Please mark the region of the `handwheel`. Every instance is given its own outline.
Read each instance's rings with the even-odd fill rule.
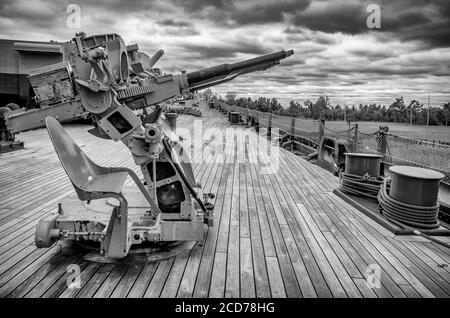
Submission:
[[[35,243],[38,248],[49,247],[53,245],[59,238],[60,234],[60,230],[56,228],[56,220],[58,216],[57,214],[50,214],[41,219],[38,223],[35,233]]]

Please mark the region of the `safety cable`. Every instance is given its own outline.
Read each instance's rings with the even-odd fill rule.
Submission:
[[[337,134],[341,134],[348,133],[355,129],[355,127],[350,128],[346,130],[340,131],[336,131],[329,128],[325,126],[324,125],[325,130],[327,130]]]
[[[354,175],[344,172],[340,172],[339,174],[341,182],[340,185],[340,190],[346,193],[361,196],[371,197],[369,198],[377,199],[377,195],[383,182],[382,178],[371,177],[367,174],[363,176]]]
[[[439,204],[431,206],[421,206],[404,203],[394,199],[387,193],[387,180],[383,184],[377,197],[381,208],[381,212],[388,220],[394,220],[419,229],[434,229],[439,227],[439,222],[436,220],[439,212]]]

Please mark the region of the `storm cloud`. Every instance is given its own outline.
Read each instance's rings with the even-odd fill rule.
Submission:
[[[96,0],[65,0],[56,2],[51,0],[1,0],[0,5],[0,38],[50,41],[55,40],[66,41],[82,30],[88,34],[105,33],[119,33],[128,44],[138,43],[141,50],[151,54],[162,47],[166,54],[157,64],[165,72],[189,71],[224,63],[233,62],[284,49],[294,49],[295,54],[268,71],[250,74],[214,89],[220,94],[233,91],[241,95],[256,97],[261,96],[276,97],[286,104],[292,99],[300,100],[313,99],[323,94],[330,96],[332,103],[348,104],[373,103],[389,104],[395,97],[403,95],[406,100],[415,99],[424,100],[431,93],[433,106],[450,100],[450,1],[442,0],[273,0],[212,0],[208,1],[194,0]],[[68,4],[79,4],[82,14],[81,29],[71,29],[66,26]],[[366,22],[371,13],[367,9],[369,4],[377,4],[381,11],[381,29],[369,29]]]

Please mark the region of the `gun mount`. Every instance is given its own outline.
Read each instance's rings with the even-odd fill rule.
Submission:
[[[292,55],[293,51],[283,51],[237,63],[221,65],[189,73],[163,75],[152,67],[162,54],[161,50],[151,59],[137,51],[137,45],[127,46],[118,34],[109,34],[90,36],[80,33],[73,40],[77,56],[63,66],[69,77],[63,77],[68,82],[61,88],[71,96],[76,95],[78,105],[93,118],[98,131],[94,135],[123,142],[131,152],[135,164],[139,166],[144,177],[143,183],[132,170],[125,168],[107,168],[98,166],[89,159],[64,130],[55,118],[47,117],[46,126],[56,151],[64,168],[78,195],[63,200],[57,214],[49,214],[39,222],[36,231],[36,246],[49,247],[57,240],[90,241],[100,243],[100,253],[109,258],[124,258],[132,245],[158,241],[202,241],[205,224],[213,226],[213,194],[204,194],[202,201],[199,194],[200,188],[196,182],[190,161],[172,128],[173,124],[166,119],[158,104],[191,92],[228,81],[240,75],[268,68],[278,64],[280,60]],[[156,110],[147,116],[138,117],[133,110],[144,109],[154,105]],[[47,76],[39,80],[43,93],[55,78]],[[137,186],[128,191],[124,184],[127,177],[131,177]],[[143,200],[135,202],[139,192]],[[57,76],[55,82],[61,83],[62,77]],[[57,71],[62,67],[51,66]],[[35,72],[33,76],[38,76],[40,72]]]

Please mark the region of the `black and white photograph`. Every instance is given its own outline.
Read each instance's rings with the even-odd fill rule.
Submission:
[[[450,0],[190,0],[0,0],[0,304],[29,300],[47,307],[46,314],[64,314],[50,304],[70,299],[70,305],[87,304],[87,299],[128,298],[117,305],[147,304],[146,315],[156,308],[161,314],[278,314],[299,311],[302,304],[314,304],[314,309],[333,310],[332,300],[345,298],[349,305],[357,299],[412,299],[450,298]]]

